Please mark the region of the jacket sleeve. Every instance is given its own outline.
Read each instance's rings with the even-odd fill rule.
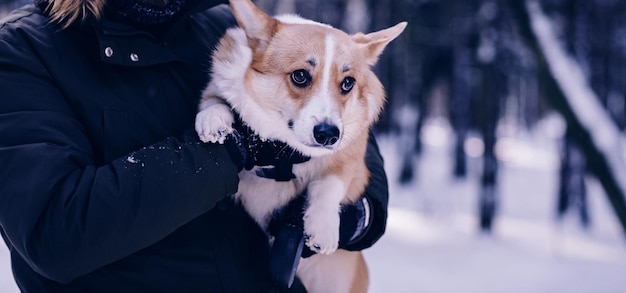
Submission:
[[[374,135],[370,133],[366,155],[366,164],[370,172],[370,177],[368,185],[363,196],[367,199],[370,217],[369,222],[362,236],[357,240],[347,245],[344,249],[355,251],[362,250],[371,247],[384,234],[386,227],[388,211],[388,200],[389,194],[387,177],[384,168],[384,162]]]
[[[90,143],[81,124],[77,120],[46,70],[27,49],[7,42],[0,38],[0,226],[8,241],[35,271],[50,279],[64,283],[155,243],[192,219],[210,210],[219,200],[236,191],[238,181],[236,168],[222,145],[202,144],[192,134],[191,139],[169,138],[159,143],[138,150],[103,166],[96,166]]]

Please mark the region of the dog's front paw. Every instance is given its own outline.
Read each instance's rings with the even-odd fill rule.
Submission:
[[[196,117],[195,127],[200,139],[204,142],[218,143],[222,144],[227,136],[233,132],[232,126],[234,119],[232,114],[227,106],[218,104],[209,107],[199,112]]]
[[[338,249],[339,235],[339,215],[312,215],[307,212],[304,216],[304,224],[305,244],[314,252],[328,255],[333,253]]]

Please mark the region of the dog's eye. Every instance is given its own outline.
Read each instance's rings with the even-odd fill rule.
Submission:
[[[345,95],[351,91],[355,83],[355,79],[352,77],[347,77],[342,80],[340,87],[341,89],[341,93]]]
[[[294,85],[302,88],[308,86],[311,82],[311,76],[308,71],[304,70],[305,69],[301,69],[295,71],[291,73],[291,79]]]

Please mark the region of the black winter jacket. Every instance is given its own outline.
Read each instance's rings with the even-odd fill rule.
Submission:
[[[11,252],[13,272],[22,292],[275,292],[266,274],[269,254],[266,236],[243,210],[227,197],[238,189],[237,171],[224,146],[200,143],[192,129],[200,93],[208,81],[209,53],[224,32],[234,21],[226,5],[212,7],[222,1],[199,0],[176,20],[171,29],[159,36],[109,20],[76,24],[64,29],[48,22],[47,16],[36,6],[30,5],[15,11],[0,24],[0,231]],[[387,184],[382,160],[373,139],[366,159],[373,176],[366,193],[373,206],[373,222],[366,235],[353,249],[370,247],[384,232],[387,203]],[[292,292],[305,291],[297,283]]]

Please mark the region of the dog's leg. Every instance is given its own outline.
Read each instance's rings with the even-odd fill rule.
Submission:
[[[339,242],[340,205],[346,193],[346,185],[339,177],[331,175],[319,180],[311,182],[308,187],[308,205],[304,214],[304,231],[306,238],[306,245],[314,251],[323,254],[330,254],[336,251]]]
[[[196,115],[195,128],[202,142],[223,143],[226,137],[233,132],[232,125],[234,121],[233,115],[229,106],[217,95],[215,86],[211,83],[203,93],[203,97],[199,107],[200,112]]]

